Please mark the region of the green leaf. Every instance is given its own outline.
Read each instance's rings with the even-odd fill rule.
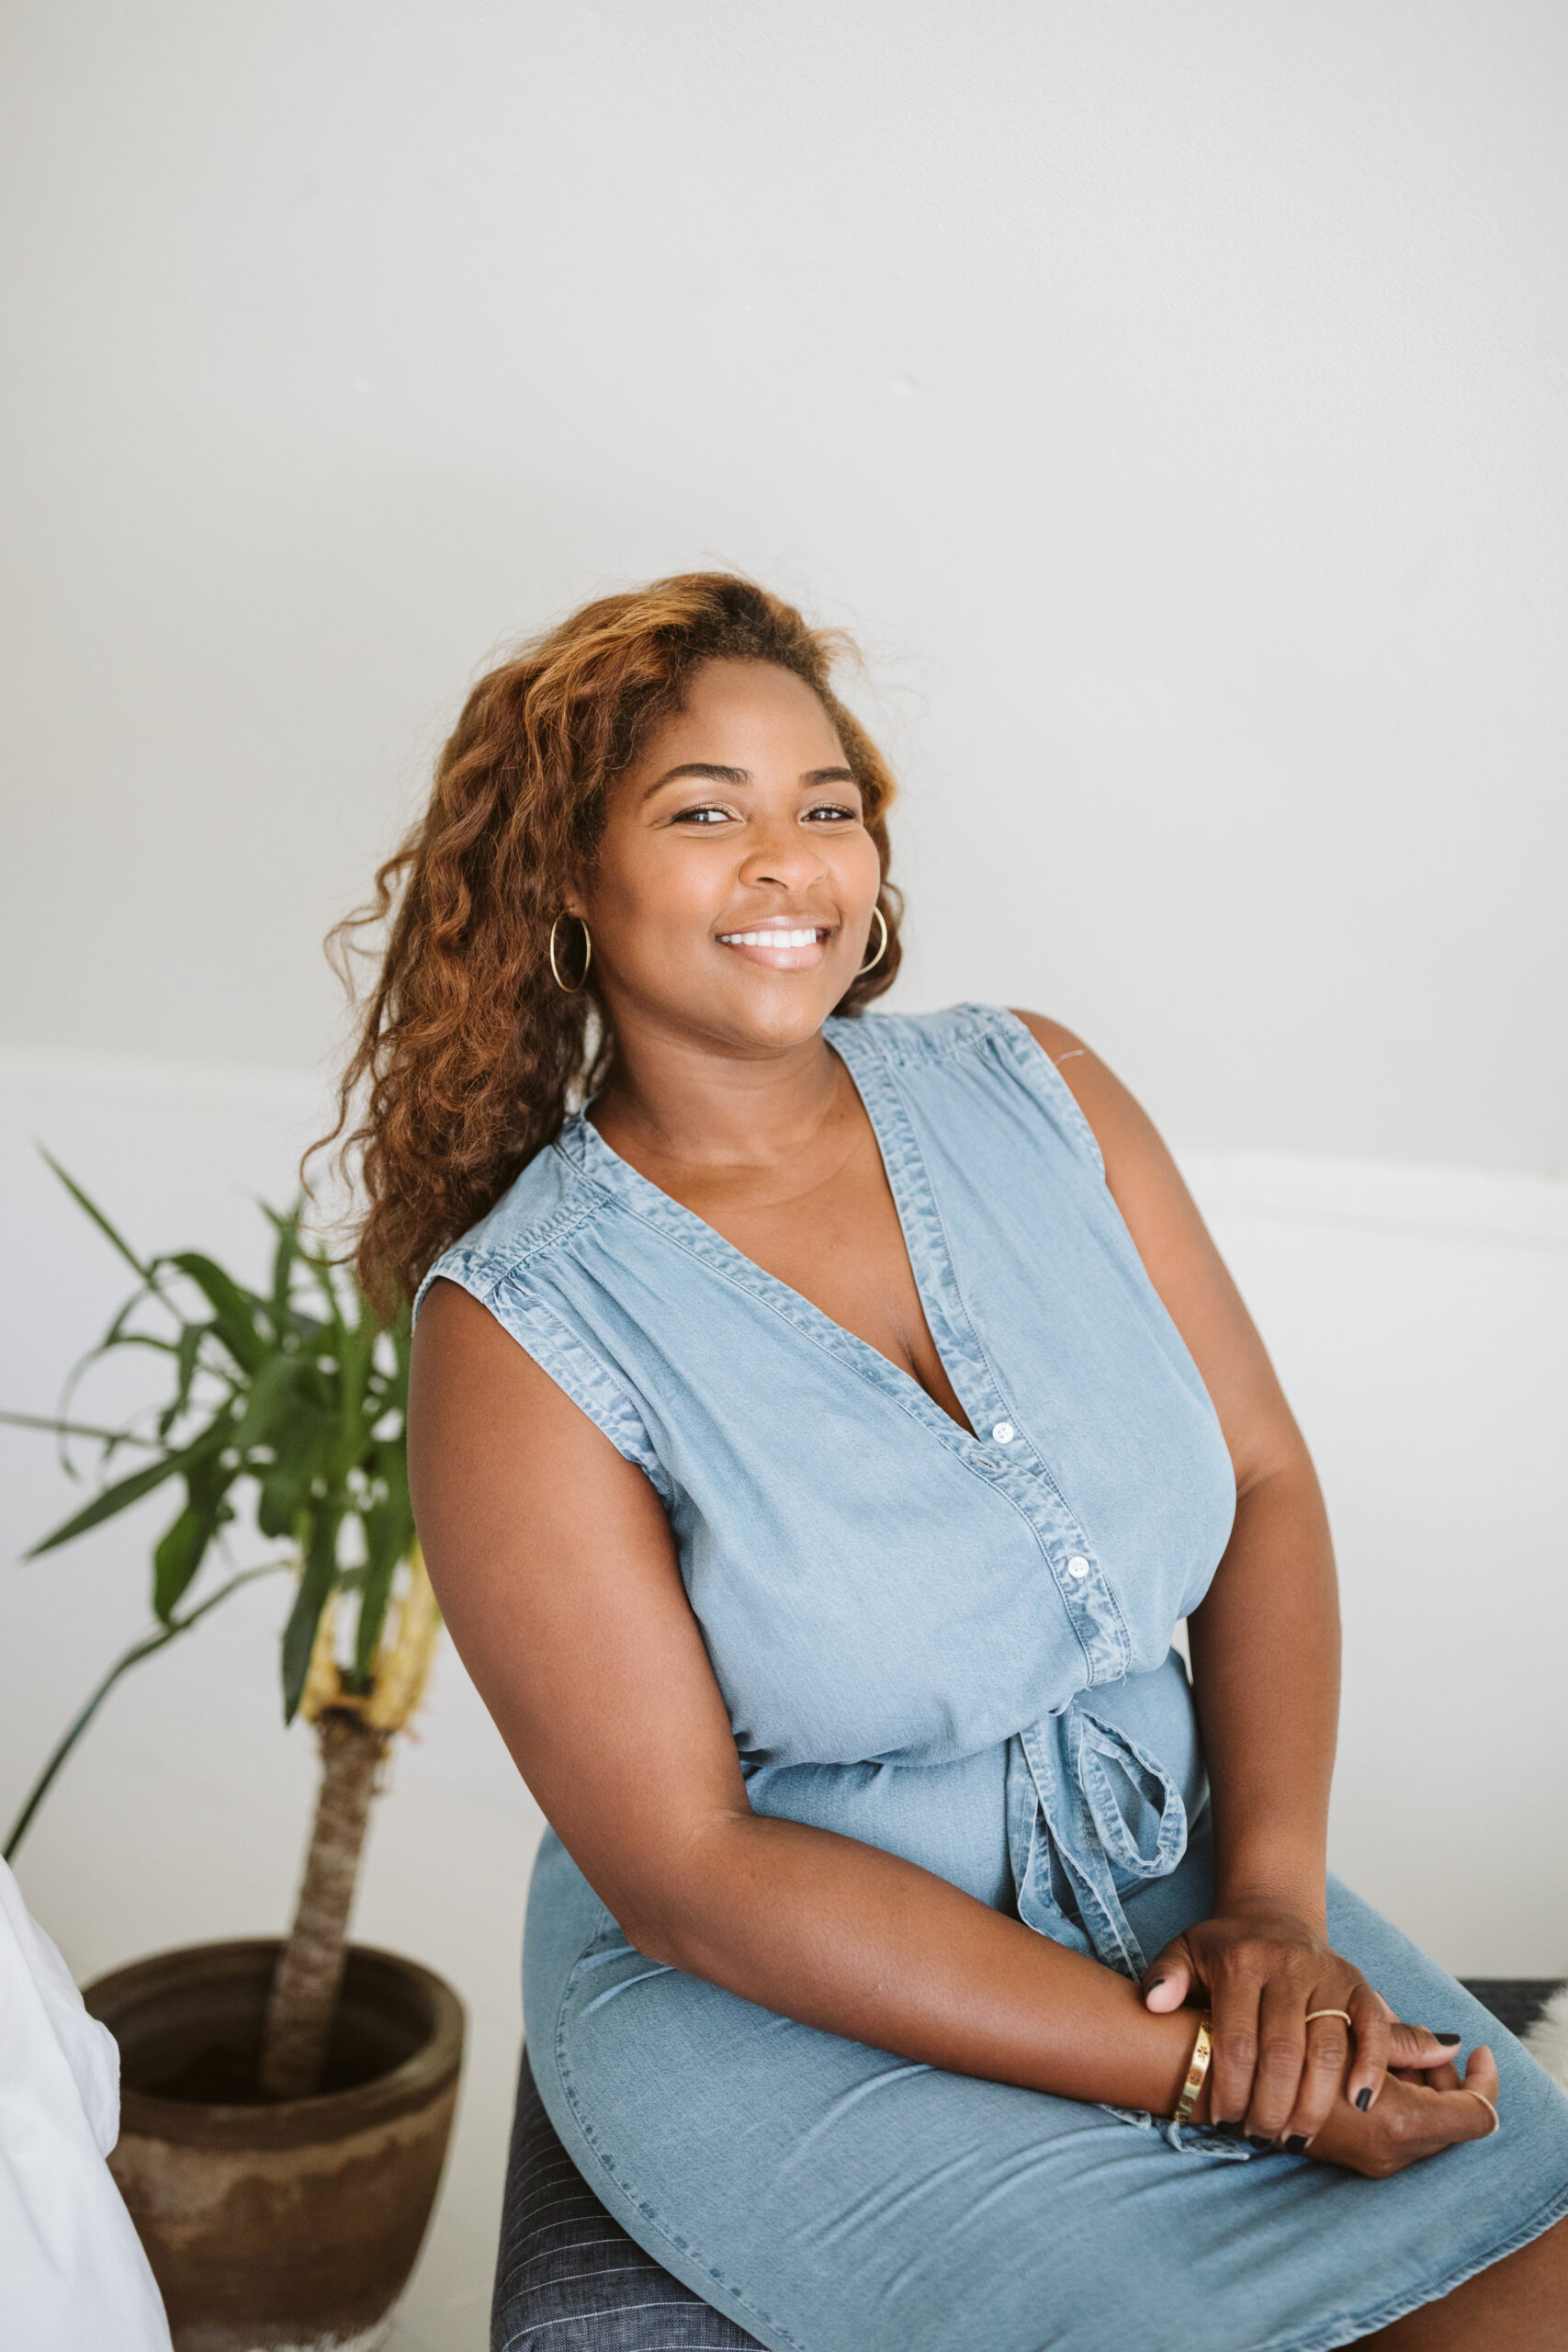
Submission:
[[[264,1202],[260,1205],[274,1227],[277,1237],[273,1263],[271,1302],[275,1329],[281,1332],[289,1317],[293,1269],[302,1251],[300,1219],[303,1210],[303,1195],[298,1196],[292,1212],[285,1216]]]
[[[322,1611],[337,1578],[336,1546],[342,1510],[325,1508],[317,1511],[311,1528],[299,1590],[283,1635],[281,1657],[285,1724],[290,1724],[299,1709]]]
[[[97,1495],[85,1509],[30,1548],[24,1557],[32,1560],[73,1540],[142,1498],[169,1477],[182,1471],[184,1456],[172,1453]]]
[[[255,1372],[269,1351],[267,1342],[256,1326],[256,1310],[263,1303],[239,1284],[213,1261],[199,1252],[176,1252],[159,1262],[172,1266],[196,1283],[215,1311],[214,1332],[244,1372]]]
[[[160,1621],[168,1623],[180,1600],[198,1572],[207,1551],[220,1526],[233,1515],[227,1504],[227,1492],[241,1470],[224,1466],[220,1454],[229,1450],[227,1429],[215,1433],[221,1442],[214,1444],[206,1459],[193,1464],[186,1474],[187,1502],[154,1550],[153,1610]]]
[[[277,1459],[261,1477],[257,1509],[258,1524],[265,1534],[287,1539],[297,1535],[299,1516],[311,1508],[312,1488],[325,1476],[336,1426],[332,1417],[312,1407],[303,1406],[278,1431]]]
[[[0,1409],[0,1424],[28,1428],[62,1435],[94,1439],[110,1447],[130,1444],[150,1447],[157,1445],[156,1440],[137,1434],[128,1429],[112,1429],[59,1419]]]
[[[380,1465],[387,1488],[382,1499],[362,1514],[367,1553],[357,1623],[354,1668],[356,1686],[363,1687],[373,1665],[382,1631],[396,1567],[413,1547],[414,1525],[409,1497],[405,1453],[400,1445],[380,1448]]]
[[[334,1483],[343,1484],[353,1468],[364,1460],[368,1434],[363,1413],[375,1337],[374,1328],[343,1325],[339,1356],[340,1381],[337,1432],[333,1462]]]
[[[43,1145],[36,1147],[50,1168],[116,1250],[138,1273],[150,1289],[157,1289],[154,1267],[142,1262],[110,1221]]]
[[[209,1518],[191,1503],[186,1505],[154,1549],[153,1610],[160,1622],[167,1624],[178,1601],[196,1575],[213,1530]]]
[[[176,1349],[176,1385],[175,1395],[159,1418],[159,1435],[165,1437],[186,1409],[198,1362],[201,1343],[210,1327],[194,1323],[183,1325]]]
[[[305,1368],[296,1354],[278,1352],[263,1364],[251,1382],[232,1442],[243,1456],[253,1448],[272,1442],[276,1426],[292,1403],[299,1411],[299,1400],[296,1396]]]

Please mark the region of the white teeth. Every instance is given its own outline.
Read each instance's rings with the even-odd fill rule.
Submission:
[[[796,948],[816,944],[819,935],[817,929],[787,929],[771,927],[767,929],[720,935],[722,944]]]

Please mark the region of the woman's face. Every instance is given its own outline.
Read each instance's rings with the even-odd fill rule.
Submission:
[[[595,970],[618,1034],[648,1024],[745,1051],[784,1048],[815,1034],[866,957],[880,876],[879,854],[863,821],[862,799],[833,724],[815,694],[793,673],[765,662],[726,660],[707,662],[693,676],[684,707],[663,719],[612,791],[597,865],[565,901],[591,927]],[[578,944],[568,924],[560,935],[563,969],[575,974]]]

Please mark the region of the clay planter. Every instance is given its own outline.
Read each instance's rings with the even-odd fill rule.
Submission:
[[[443,1980],[404,1958],[352,1946],[321,2096],[278,2104],[258,2103],[253,2086],[265,2007],[279,1944],[256,1939],[173,1951],[113,1972],[85,1990],[85,2007],[115,2032],[122,2060],[121,2135],[109,2163],[158,2278],[178,2352],[371,2352],[389,2328],[391,2309],[412,2269],[434,2204],[453,2117],[465,2030],[461,2003]]]

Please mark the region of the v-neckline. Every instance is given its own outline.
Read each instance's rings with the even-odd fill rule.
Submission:
[[[990,1415],[975,1410],[980,1380],[989,1374],[959,1295],[923,1159],[895,1089],[859,1059],[861,1050],[876,1050],[858,1034],[846,1052],[844,1039],[859,1023],[830,1016],[823,1024],[824,1038],[847,1072],[870,1125],[891,1195],[912,1282],[932,1347],[969,1426],[958,1423],[913,1374],[743,1251],[704,1217],[648,1177],[615,1149],[587,1115],[593,1096],[569,1118],[557,1139],[558,1148],[575,1140],[579,1163],[642,1214],[860,1371],[962,1450],[985,1444],[980,1430]],[[939,1287],[931,1294],[921,1277],[921,1256],[909,1226],[919,1213]],[[896,1149],[879,1122],[873,1096],[881,1098],[885,1117],[898,1128]],[[974,1379],[976,1401],[965,1396],[964,1378]]]

